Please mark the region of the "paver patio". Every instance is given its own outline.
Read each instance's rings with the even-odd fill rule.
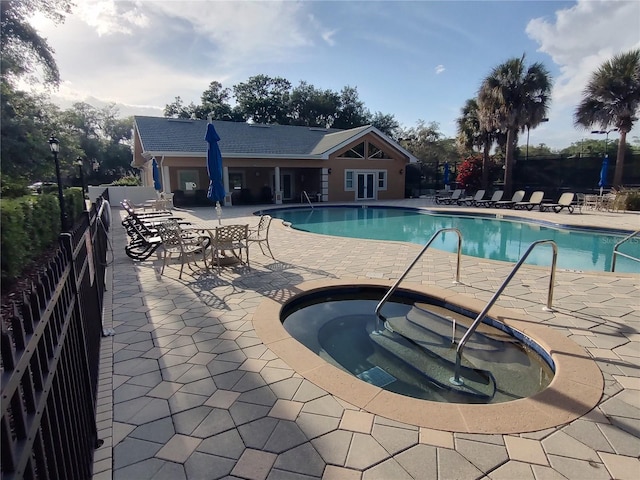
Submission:
[[[273,221],[270,241],[276,260],[262,255],[258,247],[251,250],[251,269],[242,266],[224,267],[221,272],[185,269],[181,281],[175,264],[167,266],[162,277],[156,257],[137,264],[123,254],[127,236],[117,220],[111,227],[112,256],[108,271],[103,324],[116,332],[102,341],[97,417],[99,436],[105,444],[95,451],[94,479],[315,479],[563,479],[637,479],[640,475],[640,275],[557,271],[553,313],[542,312],[547,284],[530,281],[549,271],[524,265],[497,304],[524,313],[571,338],[598,362],[605,381],[604,393],[597,408],[570,424],[524,434],[494,435],[448,432],[401,423],[361,410],[304,379],[266,347],[253,329],[253,313],[265,297],[282,303],[296,294],[296,286],[304,281],[326,279],[396,279],[422,247],[411,244],[329,237],[296,231]],[[452,284],[456,255],[438,252],[417,265],[407,281],[436,286],[487,302],[510,271],[513,265],[463,256],[461,285]],[[640,216],[633,213],[562,214],[516,211],[517,216],[530,216],[557,222],[639,229]],[[257,223],[251,214],[257,207],[224,207],[223,223]],[[179,213],[198,224],[217,224],[214,208]],[[413,206],[425,205],[424,199],[385,203]]]

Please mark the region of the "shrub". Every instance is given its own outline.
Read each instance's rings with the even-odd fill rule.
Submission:
[[[137,186],[141,185],[141,181],[139,177],[131,175],[132,176],[126,176],[119,179],[111,183],[111,185],[118,186]]]
[[[633,211],[640,211],[640,191],[633,191],[628,194],[626,201],[626,210]]]

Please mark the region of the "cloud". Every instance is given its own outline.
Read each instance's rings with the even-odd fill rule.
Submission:
[[[121,33],[131,35],[134,33],[134,29],[147,27],[149,24],[149,19],[140,9],[136,4],[128,8],[127,2],[117,2],[114,0],[99,0],[97,1],[88,1],[77,4],[74,12],[81,20],[94,29],[99,36]]]
[[[446,70],[444,66],[445,65],[440,64],[435,67],[435,73],[438,75],[442,73]]]

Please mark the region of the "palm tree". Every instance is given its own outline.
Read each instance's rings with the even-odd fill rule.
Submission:
[[[511,195],[515,147],[519,131],[536,127],[546,117],[548,109],[552,82],[550,74],[542,63],[536,62],[527,67],[525,63],[525,54],[520,58],[512,58],[494,68],[482,83],[478,93],[478,103],[481,122],[486,130],[506,132],[505,184],[504,189],[507,195]]]
[[[613,185],[622,185],[623,166],[626,144],[626,136],[637,119],[637,114],[640,107],[640,48],[631,51],[614,56],[611,60],[604,62],[592,75],[583,92],[583,99],[576,109],[574,116],[574,125],[582,127],[590,127],[595,124],[599,125],[604,131],[611,125],[618,129],[620,134]]]
[[[482,148],[483,153],[482,174],[482,188],[486,189],[488,185],[489,175],[489,155],[490,149],[494,141],[494,132],[484,129],[481,119],[481,113],[476,99],[468,99],[461,110],[461,116],[456,120],[457,126],[457,145],[467,152],[473,151],[475,147]]]

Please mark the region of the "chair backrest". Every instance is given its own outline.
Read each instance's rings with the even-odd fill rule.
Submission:
[[[504,191],[500,190],[498,190],[494,192],[491,198],[491,201],[499,201],[501,200],[504,193]]]
[[[164,221],[157,225],[158,234],[161,238],[164,246],[166,248],[181,246],[181,230],[177,220],[173,219],[168,219]]]
[[[457,199],[461,196],[462,192],[462,190],[460,189],[455,189],[452,194],[450,198],[453,199]]]
[[[214,242],[218,247],[244,241],[248,236],[248,225],[225,225],[216,227]]]
[[[561,205],[566,206],[571,205],[572,201],[573,203],[574,193],[572,192],[566,192],[561,195],[561,196],[558,201],[558,204]]]
[[[485,194],[485,190],[478,190],[473,198],[474,201],[482,200]]]
[[[529,198],[529,203],[537,204],[541,203],[544,197],[544,191],[534,191],[531,195],[530,200]]]
[[[254,240],[262,240],[267,238],[269,229],[272,219],[271,215],[261,215],[258,225],[254,231],[254,235],[249,236]]]
[[[513,195],[511,201],[515,202],[519,202],[523,200],[525,193],[525,191],[523,190],[517,190]]]

